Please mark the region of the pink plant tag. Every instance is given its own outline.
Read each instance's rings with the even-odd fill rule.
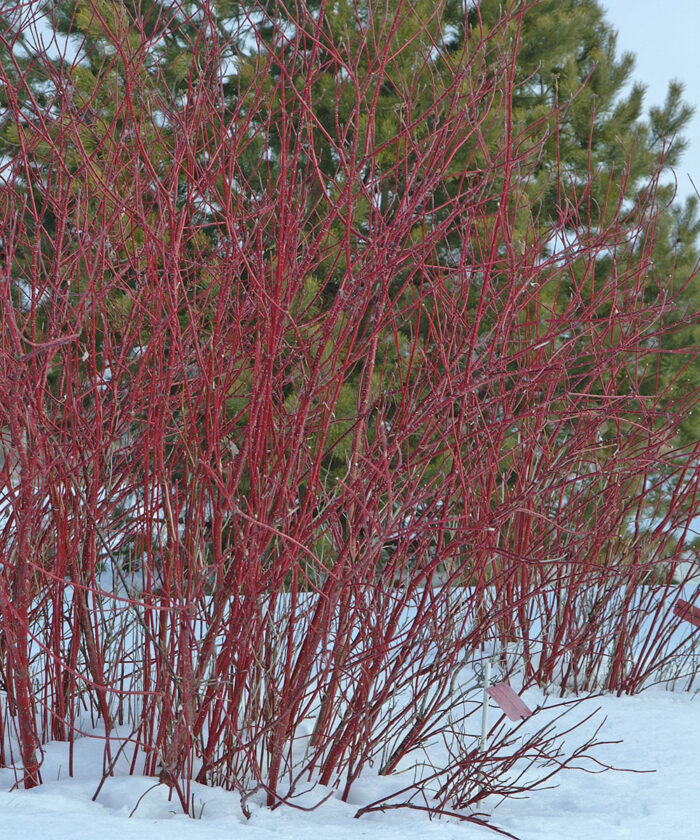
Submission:
[[[674,614],[696,626],[700,627],[700,608],[692,605],[685,600],[679,599],[674,609]]]
[[[533,714],[520,697],[511,687],[508,682],[501,682],[490,686],[487,690],[489,695],[498,705],[507,716],[511,720],[515,721],[525,719]]]

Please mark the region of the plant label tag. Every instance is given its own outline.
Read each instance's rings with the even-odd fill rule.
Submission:
[[[679,599],[674,608],[674,614],[696,626],[700,627],[700,608],[692,605],[685,600]]]
[[[533,714],[520,697],[512,688],[508,682],[501,682],[490,686],[487,690],[489,695],[498,705],[510,720],[516,721],[527,718]]]

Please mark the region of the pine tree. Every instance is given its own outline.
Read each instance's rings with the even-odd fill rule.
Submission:
[[[628,241],[639,219],[671,201],[672,187],[658,187],[653,177],[675,166],[683,149],[682,131],[690,115],[679,85],[671,86],[666,103],[643,118],[643,85],[626,90],[634,65],[630,55],[617,57],[614,34],[596,0],[543,0],[507,17],[496,0],[474,4],[417,2],[402,14],[345,0],[329,5],[314,0],[305,6],[309,21],[322,17],[323,42],[289,25],[284,5],[273,1],[248,7],[236,2],[214,4],[98,1],[62,3],[52,11],[55,30],[81,46],[78,63],[56,58],[50,66],[34,68],[29,43],[17,64],[6,60],[8,80],[24,75],[27,84],[15,94],[27,101],[25,125],[4,122],[0,142],[8,151],[30,138],[34,121],[50,119],[53,101],[69,96],[74,125],[55,124],[56,136],[67,136],[66,170],[83,173],[86,154],[95,168],[108,167],[111,143],[121,142],[129,118],[150,125],[152,172],[169,161],[190,130],[198,85],[215,84],[220,88],[222,121],[243,122],[251,138],[238,163],[247,183],[258,185],[260,194],[273,191],[291,158],[297,180],[314,171],[326,174],[328,182],[296,210],[308,229],[325,228],[324,258],[312,276],[303,277],[295,306],[308,315],[332,306],[340,290],[339,277],[352,277],[362,263],[364,243],[392,233],[397,214],[416,210],[417,225],[409,232],[418,249],[437,229],[449,219],[452,199],[491,160],[505,161],[483,202],[497,219],[500,193],[507,195],[512,249],[524,251],[537,231],[551,230],[549,255],[566,243],[571,263],[570,287],[541,285],[539,306],[563,312],[592,296],[595,284],[615,268],[603,252],[593,264],[570,257],[576,242],[592,237],[623,209],[627,224],[616,232],[615,249],[629,253],[630,275],[636,258],[647,266],[646,299],[661,295],[671,276],[687,307],[668,320],[667,354],[644,372],[642,391],[668,387],[669,399],[700,384],[684,350],[698,345],[697,206],[692,199],[663,213],[653,255],[638,241]],[[451,160],[452,175],[429,189],[430,161],[419,160],[425,136],[440,129],[456,104],[439,98],[464,63],[493,90],[488,137],[465,138]],[[173,209],[186,215],[191,232],[179,264],[190,297],[216,294],[201,266],[216,260],[230,233],[221,209],[188,192],[188,173],[182,170],[174,187]],[[330,484],[344,475],[353,438],[363,366],[357,359],[355,373],[342,384],[326,467]],[[137,288],[147,219],[173,190],[153,177],[150,192],[141,196],[144,224],[130,219],[133,252],[114,255],[125,264],[124,282]],[[410,319],[378,345],[376,367],[407,377],[401,352],[412,329],[429,335],[430,307],[417,322]],[[482,257],[489,231],[454,231],[439,259],[446,271],[461,265],[470,252]],[[595,352],[590,335],[578,338],[591,352],[572,373],[581,391],[613,387],[623,391],[640,370],[619,370],[615,382],[590,382]],[[412,313],[418,290],[407,263],[391,276],[389,294],[396,306]],[[241,369],[239,380],[230,385],[227,414],[245,428],[252,371]],[[377,182],[379,193],[366,189],[354,204],[350,246],[347,239],[348,222],[334,211],[345,189],[359,176],[365,186]],[[50,181],[37,146],[27,187],[40,203]],[[498,255],[493,267],[505,287],[512,282],[507,254]],[[255,236],[255,200],[239,195],[240,207],[248,207],[246,236]],[[684,441],[697,438],[700,416],[690,411],[682,429]],[[136,61],[141,69],[138,89],[124,89],[125,69]],[[515,73],[509,75],[500,63],[511,43],[517,43]],[[532,148],[541,148],[535,169],[519,172],[519,162]],[[113,291],[112,312],[117,323],[128,298]],[[115,195],[131,189],[127,170],[112,184]],[[484,343],[498,314],[480,314]],[[300,109],[298,93],[309,88],[313,113]],[[290,410],[298,396],[291,380],[282,395]],[[471,311],[479,309],[480,283],[470,284]],[[189,50],[204,39],[210,47],[193,62]],[[57,234],[45,218],[40,234],[49,240]],[[254,82],[263,72],[270,81],[265,95]],[[360,329],[370,328],[375,313],[365,311]],[[349,72],[364,81],[361,89],[347,82]],[[620,278],[621,299],[634,293]],[[137,345],[149,339],[143,334],[131,338]],[[273,243],[264,257],[274,264]],[[408,124],[412,150],[405,151]],[[597,315],[604,322],[609,313],[604,307]],[[610,429],[611,447],[620,429]],[[218,195],[231,187],[217,183]],[[434,470],[450,469],[447,461]]]
[[[698,326],[688,314],[697,312],[700,298],[697,277],[699,220],[697,198],[673,202],[673,185],[667,181],[687,145],[682,133],[693,111],[682,99],[682,85],[673,82],[665,102],[644,116],[644,85],[632,82],[634,56],[617,54],[616,36],[597,0],[541,0],[513,17],[498,37],[517,40],[517,63],[514,78],[501,81],[511,85],[512,105],[510,132],[520,153],[545,141],[538,166],[528,174],[523,196],[511,189],[515,248],[526,249],[529,229],[551,228],[553,248],[605,226],[623,207],[630,231],[654,208],[665,207],[652,255],[638,242],[639,259],[648,264],[647,299],[660,295],[671,280],[675,289],[683,289],[684,309],[667,318],[666,355],[647,371],[646,389],[669,388],[669,397],[697,388],[700,375],[682,349],[698,346]],[[400,122],[405,112],[424,113],[434,107],[430,85],[421,83],[421,77],[446,72],[444,63],[431,62],[430,51],[436,43],[455,56],[469,52],[470,39],[502,27],[504,5],[494,0],[469,5],[466,16],[462,2],[447,2],[433,18],[433,4],[414,4],[415,17],[402,17],[389,37],[380,14],[373,17],[373,32],[364,32],[362,6],[343,1],[324,11],[324,25],[331,43],[364,43],[359,62],[377,58],[388,39],[393,38],[391,73],[398,80],[394,87],[385,81],[377,91],[373,143],[383,150],[380,157],[389,168],[401,137]],[[299,70],[295,85],[313,79],[316,129],[304,137],[320,166],[332,179],[337,174],[336,153],[344,144],[363,143],[361,104],[351,86],[342,87],[343,68],[332,63],[310,68],[309,57],[319,55],[313,42],[288,44],[294,51]],[[269,43],[271,52],[285,50],[281,42],[271,43],[284,26],[284,8],[271,1],[258,28],[262,43]],[[384,219],[406,194],[407,188],[399,172],[393,185],[385,177],[381,202]],[[467,142],[454,161],[455,178],[480,165],[482,151]],[[700,415],[690,407],[679,441],[687,443],[700,435]],[[558,307],[568,307],[581,290],[574,288],[590,270],[578,264],[568,297],[557,290]],[[489,153],[497,157],[505,147],[502,123],[495,119]],[[498,73],[499,52],[494,49],[483,58],[482,72]],[[611,261],[601,254],[593,273],[601,280],[611,269]],[[241,73],[249,72],[260,58],[256,47],[242,61]],[[327,201],[319,200],[315,214],[321,219],[330,212]],[[331,248],[328,262],[341,274],[345,265],[337,264]],[[322,287],[332,294],[333,280],[320,278]],[[450,190],[448,181],[440,187],[447,202]],[[624,249],[625,231],[619,231],[618,246]],[[310,3],[308,8],[317,15],[322,4]],[[546,286],[541,293],[545,303],[552,297]],[[405,78],[416,81],[409,92],[405,88]],[[415,25],[417,21],[431,21],[425,29]],[[278,144],[273,136],[268,139],[275,153]],[[368,99],[374,92],[370,85],[363,95]],[[494,184],[494,213],[499,186]],[[625,388],[622,375],[616,387]]]
[[[641,82],[631,83],[635,58],[630,54],[617,55],[616,34],[606,20],[598,0],[542,0],[524,13],[519,33],[518,76],[522,83],[514,88],[513,107],[514,132],[519,126],[532,125],[539,113],[547,120],[555,107],[560,123],[548,141],[538,177],[529,182],[527,211],[543,221],[567,230],[569,239],[582,229],[603,225],[620,204],[625,208],[631,231],[640,217],[651,212],[654,207],[668,208],[662,214],[654,250],[639,257],[648,264],[647,298],[683,289],[681,308],[667,318],[668,334],[663,345],[668,352],[648,370],[645,391],[669,389],[669,396],[694,392],[700,383],[700,372],[692,362],[692,352],[700,339],[700,326],[691,314],[699,312],[700,284],[697,279],[699,222],[697,197],[674,201],[673,171],[687,146],[683,133],[693,111],[682,99],[682,84],[673,81],[663,104],[651,108],[647,119],[643,114],[645,88]],[[488,0],[470,11],[472,25],[493,26],[499,19],[499,3]],[[700,413],[691,407],[681,429],[679,443],[689,443],[700,437]],[[573,183],[588,184],[581,194],[583,208],[561,207],[557,195]],[[603,254],[595,266],[595,276],[602,277],[612,268]],[[637,241],[632,247],[641,252],[644,244]]]

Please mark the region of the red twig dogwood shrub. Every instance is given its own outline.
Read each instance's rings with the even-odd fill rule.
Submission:
[[[105,775],[123,762],[172,786],[187,810],[189,780],[225,785],[247,799],[258,790],[275,806],[309,783],[337,787],[345,799],[363,769],[391,775],[432,739],[447,738],[458,713],[471,729],[478,691],[468,667],[491,655],[503,673],[563,691],[633,690],[690,651],[669,609],[698,489],[692,454],[674,444],[677,425],[698,399],[693,393],[649,388],[675,304],[672,286],[654,280],[651,262],[657,214],[653,182],[633,207],[611,192],[604,207],[590,200],[597,173],[569,179],[564,160],[551,174],[562,213],[547,222],[533,186],[544,144],[556,138],[558,110],[524,127],[511,118],[519,15],[510,15],[487,34],[475,28],[459,54],[442,43],[439,6],[424,20],[409,3],[371,4],[344,39],[335,40],[321,12],[251,4],[233,32],[221,32],[210,3],[193,16],[174,2],[165,16],[129,15],[125,5],[94,1],[79,6],[74,59],[57,62],[37,46],[35,59],[46,79],[39,100],[9,66],[0,72],[17,143],[0,164],[2,485],[0,545],[0,760],[17,767],[26,787],[40,782],[41,747],[48,739],[72,740],[90,727],[105,739]],[[519,757],[547,754],[564,766],[547,729],[504,756],[505,732],[484,755],[454,754],[437,776],[435,811],[465,808],[492,792],[511,794],[529,788],[496,780]],[[161,57],[173,42],[191,57],[172,70]],[[383,111],[387,89],[399,106]]]

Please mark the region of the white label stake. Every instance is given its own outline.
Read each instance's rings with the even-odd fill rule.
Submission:
[[[487,747],[488,717],[488,707],[489,697],[488,690],[490,686],[491,670],[491,659],[486,662],[484,674],[484,687],[482,713],[482,723],[480,744],[479,748],[481,752],[485,752]]]

